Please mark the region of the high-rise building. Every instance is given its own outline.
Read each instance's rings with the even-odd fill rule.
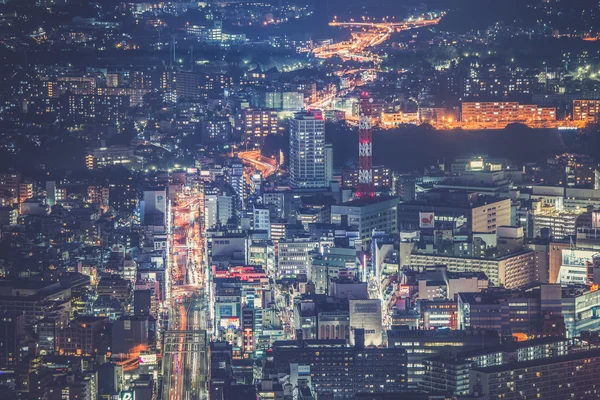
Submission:
[[[109,186],[109,205],[115,209],[118,212],[124,213],[133,211],[137,203],[137,192],[131,180],[128,179],[115,182],[111,182]]]
[[[236,210],[242,210],[246,209],[246,184],[244,176],[244,167],[239,159],[234,159],[234,161],[230,164],[228,176],[228,180],[236,195]]]
[[[320,111],[312,111],[310,112],[297,113],[290,123],[290,183],[293,188],[323,188],[328,186],[326,173],[325,132],[325,121]]]
[[[114,145],[107,147],[101,147],[93,149],[90,152],[86,157],[86,167],[91,170],[112,166],[123,166],[127,168],[134,169],[139,167],[140,158],[134,154],[134,150],[128,146],[122,145]]]
[[[494,285],[502,285],[508,288],[517,288],[535,282],[535,253],[532,251],[522,251],[510,255],[494,257],[486,257],[453,256],[438,254],[429,254],[413,252],[410,256],[410,266],[417,268],[424,268],[429,266],[442,265],[446,265],[449,272],[483,272]]]
[[[397,221],[397,210],[399,199],[395,198],[384,198],[378,198],[373,201],[367,201],[358,199],[338,205],[331,206],[331,223],[333,224],[358,228],[362,240],[368,242],[372,239],[373,231],[382,231],[391,234],[396,233],[398,228]]]
[[[186,31],[188,35],[195,37],[200,41],[205,42],[209,44],[221,44],[222,40],[223,40],[222,23],[221,21],[213,21],[212,26],[210,25],[205,26],[191,25],[188,24],[186,27]]]

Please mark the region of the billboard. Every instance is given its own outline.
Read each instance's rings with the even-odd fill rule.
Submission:
[[[135,400],[135,396],[133,391],[122,391],[120,396],[119,399],[120,400]]]
[[[403,298],[405,297],[409,297],[410,295],[410,286],[408,285],[400,285],[399,290],[399,296]]]
[[[600,210],[596,210],[592,212],[592,228],[596,229],[600,229]]]
[[[139,357],[139,364],[152,365],[158,364],[157,363],[157,355],[155,354],[141,354]]]
[[[419,226],[421,229],[426,228],[434,228],[435,224],[434,219],[434,213],[432,212],[419,212]]]
[[[577,266],[584,267],[593,262],[593,256],[599,252],[597,251],[580,250],[562,249],[562,265],[569,266]]]

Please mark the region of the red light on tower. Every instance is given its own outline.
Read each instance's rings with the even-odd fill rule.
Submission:
[[[363,199],[374,197],[374,192],[372,168],[372,135],[371,112],[373,99],[369,97],[368,92],[363,92],[360,101],[359,137],[359,172],[358,177],[359,183],[357,196]]]

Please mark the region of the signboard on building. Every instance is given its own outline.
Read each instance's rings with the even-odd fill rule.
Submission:
[[[400,285],[399,292],[399,296],[403,298],[404,297],[408,297],[410,294],[410,286],[408,285]]]
[[[153,365],[157,364],[157,355],[155,354],[141,354],[139,358],[139,364],[149,365]]]
[[[592,228],[596,229],[600,229],[600,210],[596,210],[592,212]]]
[[[585,267],[592,262],[593,256],[599,252],[596,251],[580,250],[562,249],[562,265],[575,266]]]
[[[434,228],[435,226],[434,217],[434,213],[432,212],[419,212],[419,226],[421,229],[428,228]]]
[[[135,400],[135,396],[133,391],[122,391],[119,400]]]
[[[557,279],[557,283],[566,284],[588,284],[593,280],[593,276],[589,276],[589,267],[593,262],[593,256],[599,252],[596,251],[564,249],[562,251],[562,264],[559,271],[559,275]]]

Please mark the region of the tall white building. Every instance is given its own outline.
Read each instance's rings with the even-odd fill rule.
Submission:
[[[312,111],[308,112],[296,113],[294,118],[290,123],[290,183],[293,188],[323,188],[329,185],[326,169],[325,134],[325,121],[320,111]]]
[[[238,198],[236,202],[237,208],[242,210],[246,209],[245,204],[246,196],[244,174],[244,169],[243,164],[239,161],[234,161],[230,166],[229,172],[228,176],[230,184],[234,190]]]
[[[218,214],[217,207],[217,202],[218,196],[215,194],[206,194],[204,197],[204,218],[205,230],[207,230],[215,227],[217,223]]]

